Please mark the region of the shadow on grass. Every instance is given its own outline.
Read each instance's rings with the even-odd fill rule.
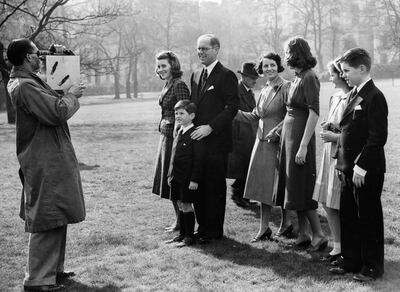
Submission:
[[[69,292],[119,292],[123,290],[119,287],[113,284],[108,284],[102,287],[98,287],[94,285],[89,285],[79,282],[76,281],[72,279],[68,279],[70,280],[66,280],[61,284],[65,285],[65,289],[62,291]]]
[[[293,248],[286,244],[279,242],[265,241],[266,244],[276,245],[271,248],[275,249],[275,246],[279,249],[272,252],[265,249],[258,244],[253,246],[245,243],[240,242],[234,239],[224,237],[222,240],[214,241],[206,245],[195,245],[196,248],[221,260],[226,260],[238,265],[260,268],[272,269],[274,273],[281,277],[291,279],[308,277],[325,281],[331,280],[334,276],[327,271],[331,267],[325,263],[318,261],[322,253],[309,254],[303,249],[299,249]]]

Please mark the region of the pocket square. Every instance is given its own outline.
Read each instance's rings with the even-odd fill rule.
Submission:
[[[362,110],[361,106],[359,105],[357,105],[354,110]]]
[[[207,91],[215,89],[214,88],[214,86],[212,84],[207,90]]]

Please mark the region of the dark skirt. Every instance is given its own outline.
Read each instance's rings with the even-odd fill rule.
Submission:
[[[189,182],[180,183],[173,180],[172,179],[171,186],[171,199],[174,200],[178,200],[184,203],[194,203],[196,200],[197,194],[197,190],[191,190],[187,187],[189,187]]]
[[[173,137],[169,137],[161,134],[159,144],[157,152],[156,161],[155,172],[153,184],[152,193],[158,195],[162,198],[170,199],[170,189],[167,182],[167,177],[170,161],[173,141]]]

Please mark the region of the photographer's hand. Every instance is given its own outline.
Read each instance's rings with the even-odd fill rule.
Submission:
[[[67,93],[69,93],[73,94],[76,98],[80,98],[83,94],[83,89],[84,91],[85,87],[83,83],[78,84],[80,85],[74,84],[67,90]]]

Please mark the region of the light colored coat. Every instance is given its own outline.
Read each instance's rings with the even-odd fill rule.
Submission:
[[[258,124],[257,137],[252,152],[246,183],[244,197],[250,199],[258,201],[268,205],[273,205],[273,201],[272,203],[275,174],[278,164],[277,154],[279,149],[279,136],[282,126],[284,117],[286,113],[286,101],[290,83],[279,76],[265,86],[261,92],[257,105],[252,113],[246,113],[240,112],[237,116],[238,119],[250,122],[258,119]],[[273,141],[268,141],[267,135],[271,131],[278,133]]]

